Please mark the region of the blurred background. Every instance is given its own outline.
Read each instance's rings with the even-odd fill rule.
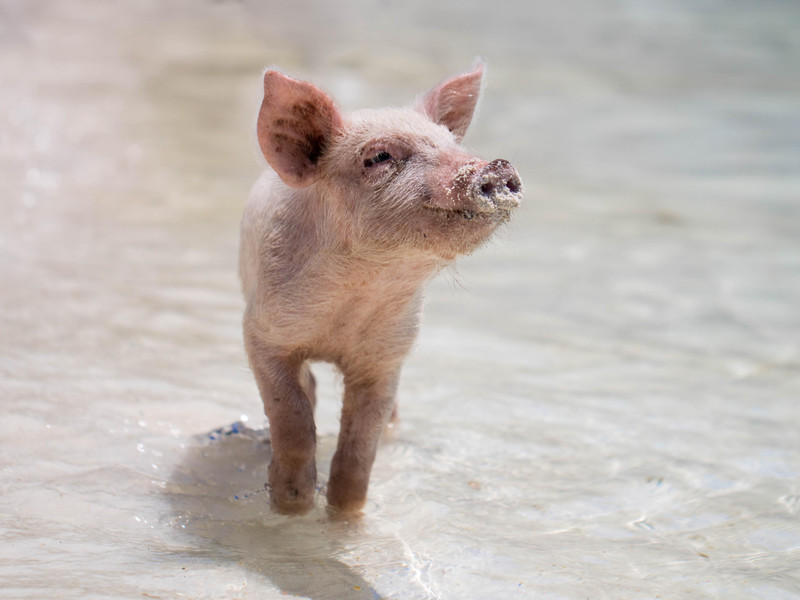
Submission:
[[[800,4],[786,0],[597,0],[404,3],[241,0],[101,1],[0,0],[0,518],[0,598],[594,598],[797,598],[800,588],[800,193]],[[490,65],[481,108],[464,143],[482,157],[511,159],[526,184],[524,206],[490,246],[459,262],[430,286],[421,338],[405,369],[399,396],[402,424],[379,450],[365,518],[358,522],[330,522],[322,503],[307,516],[290,520],[267,511],[265,421],[240,340],[241,301],[236,272],[239,218],[250,187],[264,166],[253,133],[266,65],[322,85],[344,109],[407,103],[440,80],[468,68],[477,55]],[[318,414],[320,486],[324,485],[338,427],[340,380],[322,365]]]

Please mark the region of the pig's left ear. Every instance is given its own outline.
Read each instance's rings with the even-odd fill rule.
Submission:
[[[460,143],[470,124],[480,96],[482,78],[484,71],[484,65],[482,61],[478,60],[471,71],[453,77],[442,82],[423,96],[419,102],[418,107],[435,122],[445,126],[451,131]]]
[[[278,72],[269,70],[264,74],[264,96],[257,122],[257,135],[261,151],[269,164],[287,185],[299,188],[313,184],[319,177],[319,162],[329,145],[332,137],[342,124],[340,114],[330,97],[312,84],[287,77]]]

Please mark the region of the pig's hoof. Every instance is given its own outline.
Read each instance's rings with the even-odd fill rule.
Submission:
[[[292,503],[279,503],[272,500],[271,505],[272,510],[280,514],[291,516],[298,516],[306,514],[312,510],[313,506],[313,502],[306,502],[302,503],[298,502]]]
[[[361,510],[366,503],[366,494],[356,493],[352,490],[345,490],[337,489],[335,485],[329,488],[327,497],[328,503],[329,513],[345,519],[362,515]]]
[[[333,520],[348,520],[360,518],[363,514],[362,510],[366,502],[366,497],[334,498],[329,493],[327,510],[329,517]]]
[[[313,499],[309,500],[295,501],[278,500],[273,497],[271,500],[271,509],[278,513],[286,515],[304,515],[311,511],[314,505]]]
[[[345,510],[328,505],[327,512],[330,520],[335,521],[351,521],[362,518],[364,514],[362,510],[358,509]]]
[[[314,507],[313,487],[310,493],[302,493],[295,486],[278,491],[270,489],[270,502],[272,510],[281,514],[290,515],[302,515],[307,513]]]

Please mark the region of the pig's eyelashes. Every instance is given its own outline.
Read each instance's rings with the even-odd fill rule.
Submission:
[[[374,156],[365,160],[364,163],[364,167],[368,168],[380,163],[388,161],[394,158],[386,151],[381,151]]]

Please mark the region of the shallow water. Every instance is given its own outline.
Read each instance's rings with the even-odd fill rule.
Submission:
[[[0,405],[0,598],[751,598],[788,599],[800,596],[800,110],[800,9],[792,2],[570,1],[553,6],[499,1],[489,13],[478,2],[397,4],[296,2],[55,3],[0,1]],[[261,168],[252,134],[262,67],[271,64],[323,84],[347,108],[406,102],[441,78],[468,67],[475,54],[487,57],[491,70],[480,114],[466,140],[480,155],[512,159],[526,184],[525,206],[497,240],[430,285],[422,336],[405,369],[399,395],[402,424],[381,444],[364,519],[356,522],[329,521],[322,502],[308,516],[291,519],[269,513],[264,488],[269,451],[260,402],[242,350],[236,258],[238,220],[248,189]],[[318,414],[320,485],[324,486],[335,440],[341,383],[322,365]]]

